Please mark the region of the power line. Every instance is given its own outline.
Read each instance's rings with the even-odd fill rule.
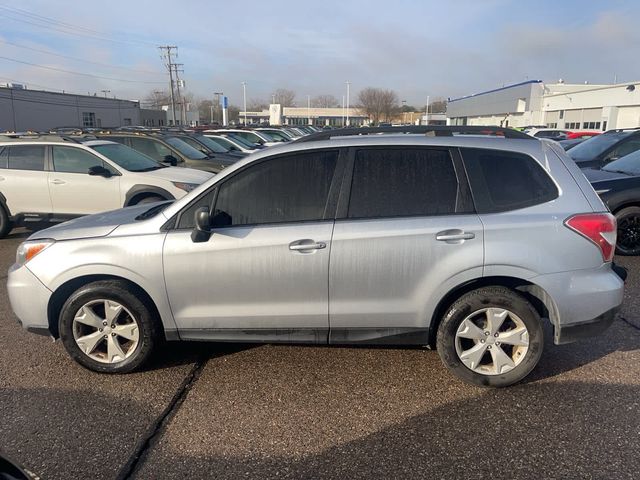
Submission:
[[[110,68],[130,71],[131,72],[157,75],[161,72],[154,71],[142,70],[134,69],[126,67],[111,65],[103,63],[95,62],[88,60],[82,59],[75,57],[55,53],[44,50],[17,44],[12,42],[7,41],[3,39],[0,39],[0,42],[9,45],[23,49],[58,57],[63,58],[94,65]]]
[[[0,56],[0,59],[44,69],[82,76],[126,83],[158,84],[162,83],[164,82],[150,81],[144,81],[123,79],[111,77],[107,77],[103,76],[86,73],[67,70],[23,61],[2,56]]]
[[[130,45],[156,46],[151,42],[140,40],[119,39],[112,37],[101,36],[107,34],[100,34],[98,35],[83,31],[82,27],[69,27],[61,25],[56,25],[57,21],[43,16],[42,19],[34,17],[35,14],[18,12],[13,12],[10,8],[0,5],[0,9],[4,10],[3,15],[12,20],[17,21],[69,35],[73,35],[108,42]],[[29,20],[22,18],[22,15],[30,15],[31,19]]]

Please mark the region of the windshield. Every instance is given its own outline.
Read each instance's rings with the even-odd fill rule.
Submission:
[[[602,170],[613,172],[622,172],[627,173],[633,175],[640,175],[640,150],[639,150],[632,153],[610,163],[603,167]]]
[[[594,159],[616,143],[630,134],[630,132],[621,132],[617,133],[611,133],[599,135],[591,138],[572,148],[568,153],[575,161],[588,160]]]
[[[230,150],[239,150],[237,145],[236,145],[228,139],[224,137],[220,136],[206,136],[206,138],[213,142],[215,142],[221,145],[221,146]]]
[[[232,133],[230,133],[226,135],[236,142],[240,144],[244,147],[250,149],[254,149],[256,148],[256,144],[250,142],[241,137],[238,136]]]
[[[197,140],[207,146],[211,150],[216,153],[227,153],[230,151],[222,146],[215,141],[203,135],[197,135]]]
[[[276,141],[282,142],[286,142],[290,140],[290,137],[289,137],[285,134],[281,132],[275,131],[260,131],[260,133],[264,135],[266,133],[273,139]]]
[[[195,160],[206,159],[207,157],[205,154],[194,148],[179,138],[175,137],[169,137],[165,139],[166,142],[175,148],[183,155],[190,159]]]
[[[91,146],[91,148],[103,155],[121,167],[129,171],[135,172],[150,171],[167,167],[162,165],[151,158],[137,151],[119,143],[113,143],[107,144]]]

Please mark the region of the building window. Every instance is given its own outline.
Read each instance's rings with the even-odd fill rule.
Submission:
[[[132,124],[132,119],[130,118],[125,118],[123,120],[124,122],[124,126],[131,126]]]
[[[557,123],[548,123],[547,126],[549,128],[557,128]]]
[[[559,119],[563,119],[564,117],[564,110],[560,110],[559,113]]]
[[[607,121],[603,121],[602,124],[602,130],[605,131],[607,130]]]
[[[601,125],[601,122],[584,122],[583,124],[583,128],[588,129],[600,129]]]
[[[95,127],[96,125],[95,113],[93,112],[82,112],[83,127]]]

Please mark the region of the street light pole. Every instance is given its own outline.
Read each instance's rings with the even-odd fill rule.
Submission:
[[[346,81],[347,90],[346,97],[346,127],[350,126],[349,111],[349,104],[350,90],[350,86],[351,82],[350,81]]]
[[[310,125],[312,124],[311,120],[310,111],[310,95],[307,95],[308,104],[307,108],[308,118],[308,125]]]
[[[214,92],[216,108],[216,112],[221,107],[220,102],[220,97],[224,95],[224,93],[222,92]],[[212,124],[213,122],[213,117],[212,119]],[[221,118],[221,122],[222,124],[222,120]]]
[[[108,90],[102,90],[100,91],[104,94],[104,98],[107,98],[107,93],[109,93],[112,91]]]
[[[245,128],[247,124],[247,113],[246,108],[247,110],[246,101],[246,82],[242,82],[243,90],[243,99],[244,119],[244,124]]]

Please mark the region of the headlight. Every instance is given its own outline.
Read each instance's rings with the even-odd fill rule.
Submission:
[[[199,184],[192,183],[176,182],[172,182],[172,183],[176,188],[189,192],[199,186]]]
[[[52,245],[56,241],[49,239],[41,240],[28,241],[24,242],[18,247],[16,255],[16,263],[21,266],[25,264],[37,255],[47,248]]]

